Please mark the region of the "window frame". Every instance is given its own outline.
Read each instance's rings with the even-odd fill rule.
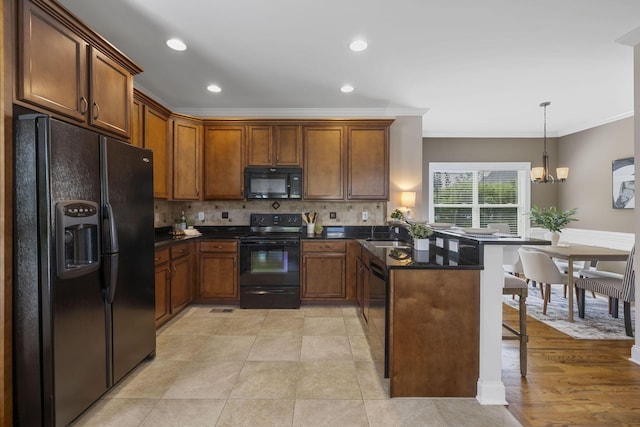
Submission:
[[[463,173],[461,172],[473,173],[473,185],[472,204],[446,205],[449,206],[469,207],[472,211],[472,219],[473,227],[479,227],[480,213],[480,208],[487,206],[478,204],[478,172],[483,171],[517,171],[518,181],[517,185],[518,195],[518,203],[515,205],[507,205],[517,207],[517,234],[521,236],[529,234],[530,222],[526,213],[530,212],[531,202],[531,185],[530,176],[531,162],[429,162],[428,172],[429,174],[429,211],[428,215],[430,223],[434,221],[436,204],[434,202],[434,173],[441,172]]]

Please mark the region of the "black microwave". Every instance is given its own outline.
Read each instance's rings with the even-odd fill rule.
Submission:
[[[264,167],[247,167],[245,170],[245,197],[247,200],[252,199],[302,199],[302,168]]]

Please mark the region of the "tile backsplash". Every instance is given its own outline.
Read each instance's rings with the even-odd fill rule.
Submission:
[[[292,201],[288,200],[276,201],[272,200],[248,201],[217,201],[191,202],[155,200],[155,227],[171,226],[180,216],[180,212],[184,210],[187,221],[193,221],[195,226],[249,225],[249,218],[251,213],[291,213],[318,212],[318,223],[324,226],[341,225],[384,225],[387,218],[387,202],[355,201],[344,202],[326,201]],[[204,221],[198,221],[198,212],[204,212]],[[367,213],[368,220],[363,220],[363,212]],[[223,218],[224,213],[228,214],[228,218]],[[335,218],[331,218],[331,213],[335,213]]]

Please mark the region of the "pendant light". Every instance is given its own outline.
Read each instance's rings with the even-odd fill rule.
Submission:
[[[540,107],[543,107],[544,111],[544,148],[542,162],[542,166],[532,168],[530,173],[532,182],[535,183],[563,182],[568,178],[569,168],[567,167],[560,167],[556,169],[556,173],[557,179],[552,176],[549,172],[549,157],[547,153],[546,118],[546,108],[551,104],[548,101],[540,103]]]

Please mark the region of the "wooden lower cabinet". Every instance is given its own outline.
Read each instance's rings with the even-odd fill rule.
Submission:
[[[391,269],[389,273],[390,303],[389,324],[389,368],[391,397],[475,397],[477,393],[477,382],[479,373],[480,272],[476,270]]]
[[[346,296],[346,241],[320,240],[322,241],[302,241],[302,271],[301,300],[344,300]]]
[[[238,269],[238,241],[221,240],[219,241],[204,241],[200,242],[199,271],[198,302],[239,302]]]
[[[156,325],[157,327],[165,323],[187,306],[192,300],[192,293],[194,272],[193,249],[192,242],[178,244],[173,246],[156,249],[155,254]]]
[[[155,298],[156,326],[159,326],[167,321],[170,315],[170,308],[169,301],[171,277],[170,260],[169,248],[162,248],[155,251]]]
[[[191,255],[191,248],[189,244],[181,244],[171,248],[171,264],[172,274],[171,281],[170,304],[171,314],[176,314],[188,305],[192,301],[191,294],[193,282],[193,263]]]

